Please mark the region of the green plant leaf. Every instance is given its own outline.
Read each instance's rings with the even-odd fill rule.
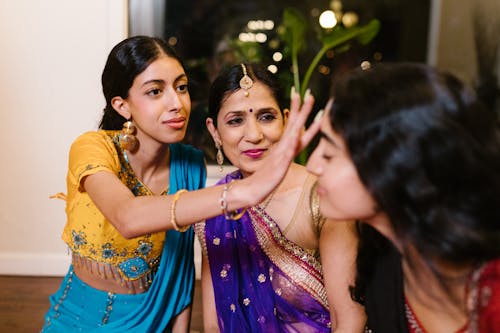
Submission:
[[[306,46],[306,39],[305,37],[307,29],[307,21],[301,12],[295,8],[289,7],[284,9],[283,16],[281,34],[283,41],[287,44],[290,49],[294,80],[294,84],[297,90],[300,91],[300,75],[298,61],[298,55]]]
[[[340,27],[333,29],[328,33],[323,34],[321,41],[323,45],[310,64],[307,70],[301,85],[301,97],[304,93],[309,82],[311,75],[321,59],[327,51],[343,44],[353,39],[357,39],[359,43],[365,44],[369,43],[377,34],[380,28],[380,22],[375,19],[366,24],[361,26],[356,26],[349,28],[344,28]]]

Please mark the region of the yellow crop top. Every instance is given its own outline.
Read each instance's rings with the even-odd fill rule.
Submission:
[[[165,239],[165,232],[153,233],[131,239],[124,238],[102,214],[81,186],[81,182],[84,177],[100,171],[115,173],[127,187],[137,196],[152,195],[149,189],[138,180],[126,159],[119,145],[118,139],[119,131],[107,131],[101,130],[82,134],[74,141],[70,149],[67,179],[67,200],[66,207],[67,221],[61,238],[68,244],[74,255],[93,261],[113,265],[118,269],[122,278],[126,280],[135,280],[141,278],[155,270],[159,261]]]

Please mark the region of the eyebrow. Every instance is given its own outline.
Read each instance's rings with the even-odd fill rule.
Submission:
[[[165,84],[165,81],[161,79],[151,79],[153,80],[149,80],[143,83],[142,86],[144,86],[152,83],[161,84]],[[187,75],[183,73],[184,74],[181,74],[177,77],[175,78],[173,82],[176,83],[182,79],[187,79]]]
[[[319,134],[320,139],[324,139],[336,147],[338,147],[337,143],[330,137],[323,132],[324,131],[320,131]]]
[[[253,110],[256,112],[254,113],[269,112],[275,112],[279,113],[281,111],[279,110],[278,110],[273,107],[264,107],[262,108]],[[228,111],[228,114],[231,113],[241,114],[246,112],[249,110],[247,109],[245,110],[238,110]]]

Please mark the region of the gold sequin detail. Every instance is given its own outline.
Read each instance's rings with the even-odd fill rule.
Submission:
[[[217,237],[213,239],[213,244],[217,246],[220,244],[220,238]]]
[[[247,306],[250,304],[250,299],[249,298],[245,298],[243,301],[243,303],[246,307]]]
[[[264,274],[260,274],[258,277],[258,281],[261,283],[264,283],[266,280],[266,276]]]
[[[227,270],[223,269],[222,271],[221,269],[220,276],[223,278],[227,277]]]
[[[230,310],[234,313],[236,309],[236,308],[235,304],[231,304],[230,306]]]
[[[321,264],[317,257],[313,256],[304,249],[287,239],[273,220],[265,211],[256,206],[248,209],[249,214],[259,243],[261,247],[274,264],[279,268],[293,281],[304,289],[326,308],[329,309],[322,273]],[[282,290],[276,290],[276,294],[280,295]],[[272,282],[272,271],[270,268],[270,279]]]

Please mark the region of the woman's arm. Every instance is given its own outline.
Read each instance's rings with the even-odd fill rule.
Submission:
[[[191,316],[191,306],[188,306],[178,315],[174,318],[172,329],[172,333],[184,333],[189,332]]]
[[[102,213],[117,229],[124,237],[131,238],[145,234],[174,228],[171,222],[173,195],[163,196],[145,196],[135,197],[130,191],[114,174],[105,171],[101,171],[82,179],[82,186]],[[280,141],[274,148],[266,160],[263,167],[250,176],[234,182],[227,192],[226,199],[228,211],[251,206],[260,202],[279,184],[285,175],[291,162],[298,152],[306,146],[318,130],[320,123],[315,121],[306,132],[302,130],[314,103],[314,98],[310,95],[301,106],[299,96],[295,93],[292,97],[289,116],[284,133]],[[195,223],[221,214],[220,200],[224,186],[220,185],[181,194],[175,206],[175,222],[181,227]]]
[[[320,252],[325,283],[332,321],[332,331],[339,333],[343,332],[358,333],[364,332],[366,317],[363,306],[351,299],[349,287],[354,284],[356,271],[356,264],[357,246],[358,240],[354,222],[340,222],[327,220],[322,228],[320,238]]]
[[[201,274],[203,315],[204,333],[219,333],[218,321],[217,317],[214,292],[213,288],[211,275],[208,260],[205,255],[202,255],[202,267]]]

